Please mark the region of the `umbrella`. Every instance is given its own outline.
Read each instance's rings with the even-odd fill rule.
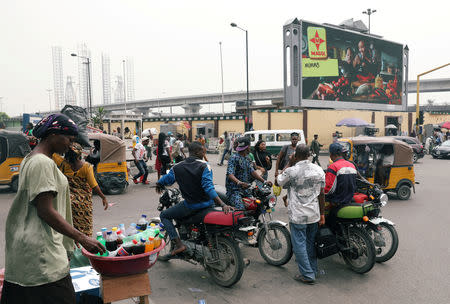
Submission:
[[[449,129],[450,129],[450,121],[446,121],[448,122],[444,122],[438,125],[442,128]]]
[[[370,124],[361,119],[357,118],[345,118],[337,123],[336,126],[340,126],[355,127],[360,127],[369,126]]]
[[[395,125],[391,124],[390,124],[386,126],[385,125],[385,129],[398,129]]]

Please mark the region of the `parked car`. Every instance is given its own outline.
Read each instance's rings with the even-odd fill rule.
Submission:
[[[423,158],[425,154],[424,148],[423,146],[417,138],[406,136],[394,136],[395,139],[402,141],[406,143],[412,147],[413,151],[413,162],[416,163],[418,159]]]
[[[447,140],[440,145],[435,147],[432,151],[431,153],[433,158],[450,158],[450,140]]]

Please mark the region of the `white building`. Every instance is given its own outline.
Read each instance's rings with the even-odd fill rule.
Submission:
[[[62,52],[62,48],[59,46],[53,46],[52,49],[53,73],[54,87],[54,91],[55,109],[56,111],[61,110],[64,106],[65,102],[64,97],[64,84],[63,75]]]
[[[116,76],[116,83],[114,93],[114,102],[117,103],[124,103],[124,87],[123,80],[122,76]]]
[[[73,84],[72,76],[67,76],[66,88],[65,93],[65,104],[68,105],[76,106],[77,104],[76,95],[75,90]]]
[[[89,109],[89,97],[92,96],[92,88],[88,87],[90,83],[92,87],[92,82],[93,81],[89,82],[89,74],[92,81],[92,74],[89,68],[92,68],[91,55],[90,51],[85,43],[80,43],[77,48],[78,62],[78,75],[79,79],[78,83],[79,97],[79,106]],[[89,58],[89,64],[86,58]]]
[[[102,53],[102,76],[103,96],[103,104],[111,104],[111,86],[110,67],[110,59],[108,54],[104,53]]]
[[[132,58],[127,58],[126,61],[126,80],[125,78],[126,84],[126,95],[127,101],[131,101],[135,100],[134,78],[134,62]]]

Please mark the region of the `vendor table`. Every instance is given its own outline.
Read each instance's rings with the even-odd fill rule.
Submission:
[[[114,301],[118,301],[135,297],[139,297],[140,299],[139,304],[148,304],[149,300],[148,296],[151,294],[150,283],[149,277],[147,271],[145,273],[114,277],[109,276],[101,275],[101,282],[103,298],[104,303],[108,304]]]

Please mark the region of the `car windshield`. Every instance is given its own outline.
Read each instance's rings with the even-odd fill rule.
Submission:
[[[450,147],[450,140],[445,141],[443,144],[442,142],[442,146]]]

